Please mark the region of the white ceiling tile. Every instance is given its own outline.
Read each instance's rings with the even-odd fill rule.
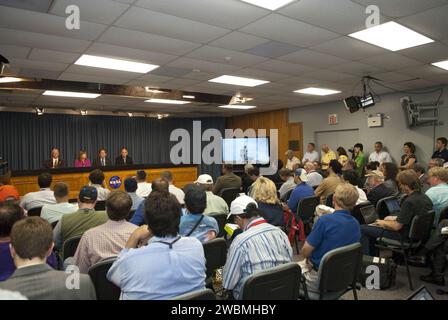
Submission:
[[[250,5],[238,0],[151,0],[138,0],[135,5],[157,11],[197,21],[230,29],[237,29],[269,13],[270,11]]]
[[[80,30],[68,30],[66,27],[66,18],[61,17],[45,13],[42,13],[7,7],[0,6],[0,28],[7,28],[53,35],[85,40],[94,40],[106,29],[105,25],[85,21],[81,21]]]
[[[136,79],[137,80],[142,80],[152,82],[162,83],[174,79],[173,77],[166,76],[156,75],[149,73],[150,74],[146,74]]]
[[[336,72],[328,70],[316,70],[314,71],[309,73],[305,73],[304,76],[308,76],[324,81],[341,81],[347,79],[356,79],[356,77],[351,75],[340,72]]]
[[[359,62],[375,66],[382,68],[386,70],[394,70],[407,67],[414,66],[422,65],[423,63],[419,61],[405,57],[405,56],[395,53],[390,53],[382,55],[366,58],[359,61]]]
[[[204,81],[218,77],[221,74],[216,73],[200,71],[201,72],[193,71],[189,73],[184,75],[183,74],[183,78],[193,79],[198,80]]]
[[[389,51],[366,43],[349,37],[340,37],[342,38],[335,39],[310,48],[312,50],[318,51],[324,53],[340,57],[349,60],[357,60],[371,56],[383,54],[389,52]]]
[[[312,71],[316,68],[311,67],[303,65],[286,62],[278,60],[269,60],[256,65],[251,68],[256,69],[260,69],[272,72],[283,73],[288,75],[292,75],[297,76],[304,73]]]
[[[51,71],[39,69],[33,69],[21,68],[19,72],[18,73],[19,76],[26,77],[35,78],[54,79],[58,79],[58,78],[61,73],[61,71]]]
[[[350,63],[338,65],[339,66],[330,67],[329,70],[337,72],[342,72],[360,77],[368,75],[375,73],[383,72],[384,70],[381,68],[357,62],[350,62]]]
[[[215,63],[207,61],[196,59],[189,58],[185,57],[182,57],[168,64],[170,66],[181,68],[191,68],[192,71],[196,69],[202,71],[213,73],[228,74],[240,69],[240,67],[235,66],[227,64]]]
[[[114,27],[110,27],[99,39],[100,42],[126,47],[143,50],[147,50],[176,55],[182,55],[187,53],[200,46],[201,45],[181,40],[164,37],[147,33]]]
[[[264,43],[269,42],[269,40],[244,33],[236,31],[228,34],[216,40],[211,42],[210,45],[217,47],[224,48],[229,50],[242,51],[249,49]]]
[[[230,30],[174,16],[141,8],[133,7],[120,17],[114,24],[119,27],[161,35],[167,37],[202,43],[206,43],[221,37],[230,32]]]
[[[258,79],[263,79],[269,81],[274,81],[287,78],[291,76],[290,75],[282,73],[271,72],[254,68],[244,68],[233,73],[233,75]]]
[[[416,66],[399,69],[398,72],[418,77],[426,78],[430,80],[435,76],[441,76],[447,74],[447,71],[437,67],[427,64],[426,65]]]
[[[158,68],[153,71],[152,70],[152,74],[157,75],[168,77],[181,77],[191,72],[191,69],[173,67],[169,66],[163,66],[159,68]]]
[[[336,33],[320,28],[286,17],[276,14],[271,14],[268,16],[260,19],[242,28],[241,31],[278,41],[287,43],[302,47],[308,47],[319,44],[319,43],[333,39],[338,38],[340,35]]]
[[[50,13],[60,16],[65,17],[69,16],[65,12],[66,8],[70,5],[75,5],[79,7],[80,11],[80,15],[83,21],[87,21],[99,23],[108,25],[110,24],[129,8],[129,5],[114,1],[108,0],[56,0],[52,6]]]
[[[50,35],[38,33],[0,28],[0,43],[4,44],[28,47],[41,48],[43,49],[56,50],[67,52],[77,52],[77,53],[85,51],[91,42],[89,41],[64,37]]]
[[[314,51],[308,49],[304,49],[299,51],[283,56],[277,59],[309,66],[317,68],[325,68],[337,65],[348,63],[349,61],[338,57]]]
[[[191,86],[199,83],[203,81],[181,78],[176,78],[178,79],[171,80],[162,84],[165,86],[174,86],[177,88],[182,88]]]
[[[15,58],[26,59],[31,49],[26,47],[14,46],[12,45],[0,44],[0,52],[3,56],[7,58],[11,58],[13,57]]]
[[[78,65],[71,65],[64,71],[71,73],[81,74],[85,74],[95,76],[106,77],[110,77],[112,81],[114,78],[121,79],[126,79],[131,80],[141,76],[141,74],[139,73],[130,72],[114,70],[102,68],[97,68]]]
[[[106,76],[97,75],[91,74],[82,74],[70,72],[64,72],[59,76],[58,80],[75,81],[88,82],[97,83],[118,84],[123,84],[127,82],[129,80],[115,77],[114,78]]]
[[[371,5],[375,5],[379,7],[382,14],[389,16],[394,18],[407,16],[419,12],[438,6],[448,3],[446,0],[394,0],[353,0],[353,1],[367,6]]]
[[[399,83],[404,81],[408,81],[416,78],[413,76],[411,76],[407,74],[403,74],[398,72],[393,71],[395,72],[390,72],[375,74],[371,76],[377,78],[381,81],[395,83]]]
[[[247,53],[274,59],[288,54],[297,51],[301,49],[299,47],[284,43],[276,41],[269,41],[269,42],[262,44],[245,51]]]
[[[443,44],[438,42],[434,42],[426,45],[407,49],[400,51],[400,54],[416,60],[428,63],[432,63],[437,62],[448,59],[448,45]]]
[[[253,65],[260,62],[267,60],[267,58],[262,57],[230,50],[209,46],[203,46],[189,53],[186,57],[214,62],[219,63],[232,65],[239,66],[243,67]]]
[[[29,0],[25,1],[23,0],[19,1],[15,0],[1,0],[0,3],[2,5],[18,8],[33,11],[46,13],[51,5],[52,0]]]
[[[68,65],[68,64],[53,62],[39,61],[24,59],[19,59],[11,58],[10,61],[10,65],[15,67],[33,69],[38,69],[50,71],[62,71],[66,69]]]
[[[38,49],[34,48],[31,52],[28,59],[33,60],[55,62],[67,64],[70,64],[76,61],[80,56],[80,54],[49,50],[42,49]]]

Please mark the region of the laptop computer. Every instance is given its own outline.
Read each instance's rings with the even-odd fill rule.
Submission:
[[[394,198],[390,198],[392,199],[387,199],[385,200],[385,204],[388,210],[390,216],[391,215],[397,215],[400,211],[400,205],[398,199]]]
[[[434,298],[425,286],[421,286],[421,287],[414,291],[411,295],[406,298],[406,300],[435,300]]]
[[[372,205],[368,205],[370,206],[365,206],[360,208],[360,211],[363,218],[365,222],[365,224],[369,224],[373,223],[377,220],[379,219],[378,215],[374,206]]]

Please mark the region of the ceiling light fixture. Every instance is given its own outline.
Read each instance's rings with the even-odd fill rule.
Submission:
[[[155,88],[145,87],[146,92],[153,93],[165,93],[169,91],[167,91],[161,90],[157,88]]]
[[[432,63],[432,65],[437,67],[448,71],[448,60],[444,60],[446,61],[435,62],[437,63]]]
[[[433,40],[404,26],[392,21],[354,33],[348,35],[351,37],[392,51],[397,51],[433,42]]]
[[[19,82],[24,80],[22,78],[14,77],[1,77],[0,79],[0,83],[4,83]]]
[[[250,105],[234,104],[236,105],[225,105],[219,106],[219,108],[232,109],[247,110],[256,108],[256,106]]]
[[[42,107],[36,107],[35,110],[36,110],[36,114],[39,116],[43,115],[45,111],[46,110]]]
[[[248,3],[273,11],[278,9],[295,0],[241,0],[244,2]]]
[[[121,59],[109,58],[98,56],[84,54],[73,64],[79,65],[100,68],[139,73],[147,73],[159,67],[158,65],[149,64],[132,61],[126,60]]]
[[[129,117],[133,117],[133,113],[131,112],[127,112],[127,113]]]
[[[87,116],[88,112],[87,110],[80,110],[81,117],[82,116]]]
[[[191,95],[183,95],[183,98],[186,99],[195,99],[195,96]]]
[[[265,84],[271,82],[269,81],[261,80],[249,78],[234,76],[228,75],[224,75],[207,81],[211,82],[227,84],[234,85],[242,86],[253,87]]]
[[[92,99],[101,96],[101,94],[87,93],[80,92],[62,91],[58,91],[46,90],[43,94],[43,95],[52,96],[66,97],[81,98],[88,98]]]
[[[311,95],[324,96],[336,94],[341,93],[341,91],[334,90],[330,89],[318,88],[313,87],[309,87],[309,88],[302,89],[294,91],[296,93]]]
[[[168,104],[180,104],[178,105],[184,104],[188,104],[191,102],[187,101],[178,100],[162,99],[156,99],[155,98],[151,99],[145,100],[145,102],[153,103]]]

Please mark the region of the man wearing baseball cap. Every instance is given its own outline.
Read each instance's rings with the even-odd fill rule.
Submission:
[[[367,183],[370,189],[367,195],[367,199],[372,205],[376,206],[378,201],[386,197],[393,196],[394,194],[393,190],[389,189],[384,183],[384,174],[378,170],[374,170],[367,174],[366,175],[367,179]]]
[[[292,192],[290,197],[288,201],[288,206],[292,212],[296,212],[299,202],[304,198],[314,196],[314,191],[312,187],[307,184],[308,179],[306,170],[302,168],[297,168],[294,173],[294,180],[297,185]]]
[[[20,197],[18,190],[14,186],[10,185],[0,185],[0,203],[7,202],[11,202],[13,203],[19,201]]]
[[[206,215],[212,213],[220,213],[229,214],[229,209],[227,203],[220,197],[216,195],[212,192],[213,188],[213,179],[210,175],[206,174],[202,174],[196,179],[195,183],[203,189],[206,193],[207,200],[207,204],[204,213]]]
[[[242,290],[244,283],[248,276],[256,272],[271,268],[279,265],[291,262],[293,256],[292,249],[287,236],[282,230],[269,224],[261,217],[261,213],[258,209],[255,200],[245,195],[240,195],[231,204],[229,216],[234,215],[236,224],[243,230],[233,241],[230,247],[227,260],[223,270],[223,287],[228,290],[232,290],[235,299],[242,299]]]
[[[74,213],[64,215],[54,228],[53,233],[55,247],[61,248],[65,240],[75,236],[81,235],[86,231],[92,228],[105,223],[108,219],[107,213],[104,211],[95,211],[95,206],[98,196],[98,192],[96,188],[92,186],[84,186],[80,191],[78,204],[79,210]]]

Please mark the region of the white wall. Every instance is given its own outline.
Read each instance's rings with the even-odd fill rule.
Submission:
[[[433,143],[434,130],[432,126],[426,127],[408,128],[400,101],[400,97],[406,96],[410,96],[414,102],[436,101],[440,93],[421,94],[391,93],[393,94],[381,95],[381,101],[374,106],[367,109],[363,112],[362,110],[350,115],[342,101],[320,104],[316,105],[293,108],[289,110],[289,122],[303,122],[303,145],[305,149],[308,142],[315,142],[316,131],[325,131],[355,129],[359,129],[359,142],[363,143],[366,154],[372,151],[374,142],[378,141],[382,141],[386,148],[391,154],[395,162],[399,160],[402,154],[402,147],[405,142],[410,141],[416,145],[417,149],[416,154],[420,162],[427,163],[431,156],[434,148]],[[439,119],[445,123],[441,126],[437,126],[435,132],[436,137],[443,136],[448,137],[448,87],[445,87],[443,95],[441,99],[445,102],[439,107]],[[381,113],[391,118],[389,120],[385,119],[383,123],[383,127],[371,128],[367,127],[367,115]],[[338,124],[334,125],[328,125],[328,115],[334,113],[338,115]],[[331,146],[335,149],[338,146]]]

